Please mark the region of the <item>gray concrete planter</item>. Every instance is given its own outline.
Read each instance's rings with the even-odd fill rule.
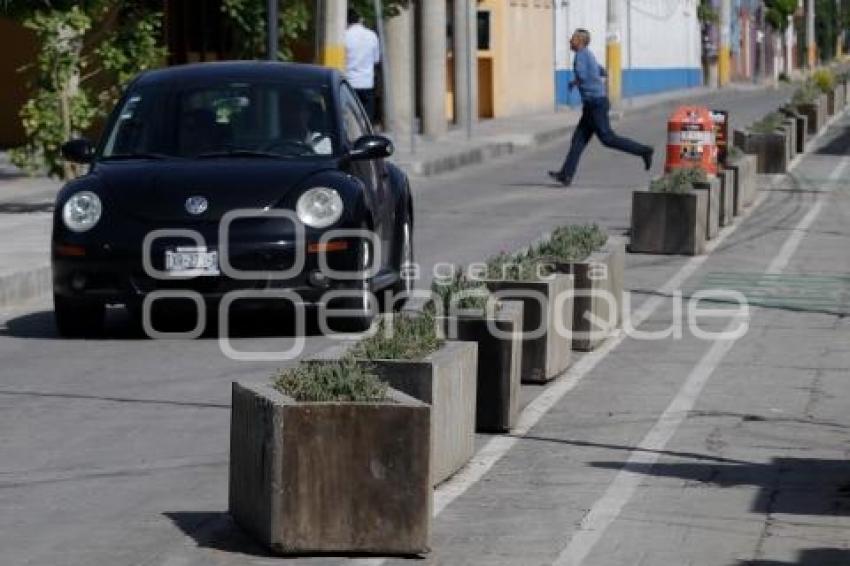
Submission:
[[[727,167],[734,171],[735,176],[734,193],[734,215],[738,216],[742,214],[745,207],[752,205],[755,200],[757,192],[757,161],[755,156],[744,154],[735,159],[731,159],[727,160]]]
[[[719,168],[718,177],[721,186],[720,191],[719,221],[720,226],[724,227],[733,223],[734,219],[735,183],[735,172],[727,168]]]
[[[784,174],[787,170],[789,160],[787,146],[789,142],[787,133],[783,130],[769,133],[755,133],[746,131],[734,130],[734,145],[740,148],[745,153],[757,156],[757,172],[765,174]]]
[[[573,300],[574,278],[569,275],[556,274],[543,280],[527,281],[486,280],[484,282],[491,292],[499,293],[499,299],[505,301],[519,301],[523,303],[523,311],[522,368],[521,379],[523,383],[546,383],[557,377],[567,369],[571,362],[571,329],[573,317]]]
[[[393,388],[431,405],[432,477],[434,485],[441,483],[453,475],[469,461],[474,452],[477,384],[477,347],[476,343],[447,341],[442,348],[420,361],[374,360],[370,361],[377,374]]]
[[[715,177],[710,177],[707,182],[694,184],[694,190],[698,192],[702,191],[707,194],[706,227],[706,240],[714,239],[719,234],[720,222],[721,194],[721,183],[719,179]]]
[[[522,303],[509,301],[501,303],[501,308],[492,318],[470,315],[461,315],[443,318],[447,339],[477,343],[477,382],[475,428],[479,432],[502,433],[510,431],[514,426],[519,413],[522,360]]]
[[[827,98],[827,115],[832,116],[841,112],[846,105],[844,85],[836,84],[835,88],[826,94]]]
[[[686,193],[667,193],[644,191],[634,191],[633,195],[631,225],[631,240],[628,251],[636,253],[698,255],[705,251],[706,229],[709,191],[693,191]]]
[[[412,555],[429,552],[433,493],[430,472],[430,408],[423,403],[391,389],[389,401],[378,403],[300,403],[268,386],[234,382],[231,424],[229,495],[229,510],[235,522],[255,539],[279,554],[356,553]]]
[[[795,121],[795,151],[797,154],[804,153],[808,136],[808,119],[806,115],[800,113],[793,108],[788,107],[780,109],[782,113]]]
[[[797,111],[806,116],[807,122],[807,132],[809,136],[816,135],[824,125],[826,120],[826,116],[825,107],[818,100],[814,103],[802,104],[796,106]]]
[[[360,363],[369,365],[381,379],[391,387],[431,406],[431,475],[434,486],[441,483],[450,477],[466,464],[474,453],[477,383],[477,344],[470,342],[447,341],[443,347],[421,360],[356,360]],[[349,344],[339,343],[316,354],[310,361],[318,363],[343,357],[350,348]]]
[[[622,326],[623,296],[625,261],[625,242],[620,239],[609,238],[605,247],[591,255],[583,261],[555,264],[556,271],[573,275],[575,288],[572,329],[573,335],[572,348],[577,351],[593,351],[616,329]],[[591,321],[602,321],[604,329]],[[605,293],[611,300],[601,296]]]
[[[796,150],[796,121],[789,117],[786,118],[781,129],[786,133],[786,145],[787,159],[789,164],[796,155],[797,151]]]

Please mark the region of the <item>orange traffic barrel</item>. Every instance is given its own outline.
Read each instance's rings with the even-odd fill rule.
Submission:
[[[714,124],[710,110],[706,108],[697,106],[681,106],[674,111],[668,122],[668,139],[665,172],[680,168],[700,168],[710,175],[716,175],[718,170],[718,156],[715,133]]]

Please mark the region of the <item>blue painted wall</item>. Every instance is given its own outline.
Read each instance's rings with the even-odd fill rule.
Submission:
[[[698,68],[635,68],[637,69],[623,69],[623,96],[626,98],[702,86],[702,70]],[[555,77],[556,99],[559,105],[580,105],[580,100],[577,89],[569,93],[568,84],[573,79],[573,70],[556,70]]]

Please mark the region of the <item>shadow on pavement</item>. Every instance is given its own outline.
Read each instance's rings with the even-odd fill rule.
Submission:
[[[257,557],[274,557],[269,551],[249,538],[233,521],[229,514],[224,512],[167,512],[163,514],[169,519],[187,536],[193,539],[200,548],[206,548],[229,553],[240,554]]]
[[[229,337],[234,339],[245,338],[286,338],[300,336],[310,337],[322,335],[317,323],[311,316],[306,316],[304,332],[299,332],[293,316],[283,309],[235,309],[231,318]],[[65,339],[58,335],[52,310],[29,313],[7,320],[4,325],[0,322],[0,336],[30,339]],[[106,317],[105,332],[97,338],[112,340],[143,340],[148,338],[139,320],[131,315],[123,308],[108,308]],[[192,329],[196,322],[196,315],[192,313],[180,313],[156,321],[154,325],[157,330],[163,332],[184,332]],[[218,318],[211,313],[208,317],[206,328],[200,339],[218,340]]]
[[[280,560],[311,557],[320,558],[334,557],[354,559],[359,558],[375,557],[375,555],[334,553],[296,554],[282,556],[274,554],[264,547],[254,541],[234,523],[230,515],[225,512],[167,512],[163,514],[168,518],[187,536],[194,540],[199,548],[213,549],[217,551],[256,557],[276,558]]]
[[[637,463],[597,462],[590,463],[593,467],[617,470],[626,469],[631,472],[659,477],[674,478],[722,487],[753,486],[760,488],[757,496],[752,505],[752,512],[766,514],[778,513],[796,515],[850,516],[850,461],[794,458],[775,458],[770,463],[720,464],[680,463],[641,464]]]
[[[850,562],[850,550],[840,549],[823,548],[821,549],[808,549],[800,552],[795,562],[784,562],[769,560],[762,560],[740,561],[734,566],[847,566]]]
[[[842,128],[842,133],[834,138],[828,143],[818,149],[815,153],[819,155],[829,155],[846,156],[850,151],[850,129],[846,128]],[[849,560],[846,564],[850,564]]]

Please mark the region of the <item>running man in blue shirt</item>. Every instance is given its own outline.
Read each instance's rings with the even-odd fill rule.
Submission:
[[[548,172],[552,178],[565,186],[570,186],[582,153],[593,134],[597,135],[601,143],[607,147],[641,157],[647,171],[652,166],[653,148],[616,135],[610,125],[609,117],[610,103],[608,99],[604,80],[607,75],[605,69],[600,66],[589,49],[590,35],[587,30],[579,28],[575,31],[570,40],[570,49],[575,52],[574,63],[574,79],[570,84],[570,89],[578,86],[583,106],[582,115],[573,135],[569,152],[560,170]]]

